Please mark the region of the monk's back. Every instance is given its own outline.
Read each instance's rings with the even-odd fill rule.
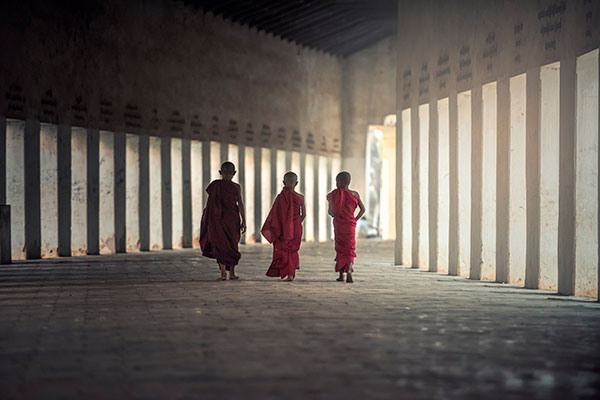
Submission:
[[[240,191],[240,186],[232,181],[222,180],[215,180],[208,186],[206,190],[209,195],[216,197],[216,201],[220,204],[224,211],[231,211],[237,213],[238,211],[238,203]]]

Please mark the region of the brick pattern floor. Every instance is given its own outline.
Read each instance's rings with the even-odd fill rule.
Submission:
[[[236,398],[281,399],[391,398],[398,399],[547,399],[600,398],[600,304],[511,286],[468,280],[392,266],[393,243],[359,241],[355,284],[335,282],[332,243],[303,245],[301,252],[301,270],[292,284],[263,276],[270,262],[271,247],[263,245],[243,245],[239,281],[216,282],[217,267],[196,250],[188,250],[24,262],[0,268],[0,398],[163,399],[219,399]]]

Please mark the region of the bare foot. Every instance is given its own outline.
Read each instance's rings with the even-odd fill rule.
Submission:
[[[349,283],[353,283],[353,279],[351,273],[347,273],[346,282]]]
[[[290,282],[294,280],[294,277],[292,276],[288,276],[287,279],[283,280],[289,282]]]
[[[239,279],[239,276],[232,274],[230,274],[229,279],[231,280],[235,280]]]
[[[228,278],[224,275],[221,275],[218,279],[217,277],[217,281],[224,281]]]

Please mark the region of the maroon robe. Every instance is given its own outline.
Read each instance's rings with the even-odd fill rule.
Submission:
[[[355,235],[356,219],[354,215],[358,202],[358,198],[352,194],[350,190],[338,188],[327,195],[327,199],[335,215],[333,219],[335,242],[336,260],[335,272],[354,272],[348,270],[349,264],[354,262],[356,256],[355,249]]]
[[[300,247],[302,236],[302,223],[300,213],[301,207],[303,203],[303,197],[295,192],[291,189],[284,187],[282,191],[276,198],[268,216],[261,230],[262,235],[273,245],[273,256],[272,263],[265,275],[272,277],[276,277],[295,276],[296,269],[299,269],[299,259],[298,252]]]
[[[226,266],[228,271],[231,266],[237,265],[241,256],[238,247],[241,235],[240,230],[240,218],[238,202],[241,198],[241,189],[239,185],[231,181],[221,180],[215,180],[205,189],[208,194],[208,199],[202,217],[200,235],[200,245],[203,255],[210,258],[216,259],[218,263]]]

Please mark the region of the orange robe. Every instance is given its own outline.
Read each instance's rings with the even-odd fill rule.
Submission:
[[[300,213],[301,207],[303,203],[303,197],[285,186],[278,196],[277,196],[265,222],[261,230],[261,232],[268,242],[273,244],[273,256],[272,263],[265,275],[272,277],[276,277],[295,276],[296,269],[299,269],[299,258],[298,253],[302,238],[302,223]]]
[[[237,265],[241,256],[238,250],[238,246],[240,239],[240,219],[238,203],[241,197],[241,190],[240,185],[230,181],[220,180],[214,180],[206,189],[208,196],[207,203],[202,215],[200,237],[200,245],[203,255],[210,258],[216,259],[219,264],[223,264],[228,268]]]
[[[335,268],[336,272],[349,272],[348,269],[349,264],[354,262],[356,256],[355,249],[355,235],[356,219],[354,215],[358,202],[358,198],[353,195],[349,190],[338,188],[327,195],[327,199],[335,215],[333,219],[334,233],[335,238],[336,264]]]

